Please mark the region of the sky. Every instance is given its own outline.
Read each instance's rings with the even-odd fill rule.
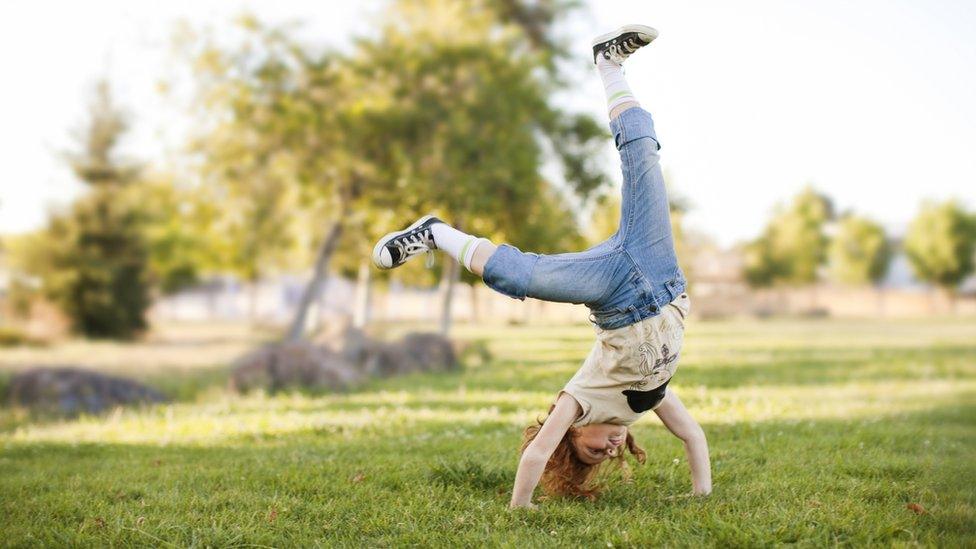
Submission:
[[[959,199],[970,208],[976,208],[976,7],[976,2],[876,0],[842,1],[647,1],[592,1],[562,30],[579,59],[574,92],[558,99],[570,107],[605,117],[603,91],[596,73],[587,65],[590,37],[630,22],[652,25],[661,32],[655,43],[626,62],[627,79],[642,105],[653,113],[662,147],[661,160],[675,190],[691,204],[688,224],[726,245],[757,236],[775,206],[809,184],[833,198],[837,211],[854,211],[881,221],[894,235],[902,233],[923,200]],[[158,93],[158,83],[176,72],[169,39],[177,20],[224,29],[235,15],[246,10],[269,22],[299,21],[299,37],[311,45],[343,47],[353,35],[368,33],[383,2],[193,0],[56,2],[40,0],[0,0],[0,63],[6,74],[0,91],[0,234],[21,232],[43,227],[49,210],[68,203],[82,191],[58,155],[73,145],[71,133],[83,120],[95,80],[105,75],[133,121],[125,152],[160,164],[177,158],[185,123],[179,102]],[[619,180],[617,163],[608,145],[607,170]]]

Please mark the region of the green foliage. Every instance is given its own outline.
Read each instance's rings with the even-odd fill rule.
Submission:
[[[0,347],[36,346],[42,345],[43,342],[30,336],[21,329],[11,326],[0,326]]]
[[[520,223],[506,229],[509,242],[524,249],[539,253],[558,253],[578,251],[585,247],[585,241],[573,211],[566,199],[554,187],[544,187],[541,191],[541,197],[530,205],[526,218]]]
[[[558,84],[547,63],[554,51],[534,48],[540,33],[551,33],[553,20],[545,19],[528,32],[524,26],[510,24],[494,3],[428,1],[398,3],[378,40],[361,42],[362,53],[351,59],[353,70],[375,91],[371,103],[385,106],[371,119],[382,128],[383,155],[378,163],[397,182],[392,192],[375,198],[375,204],[385,211],[400,212],[401,219],[436,210],[466,231],[540,251],[573,249],[566,240],[566,228],[577,243],[579,231],[573,223],[556,223],[558,230],[541,232],[539,222],[550,216],[568,221],[570,208],[540,175],[543,147],[550,147],[562,161],[569,189],[583,199],[606,181],[602,173],[592,171],[597,148],[604,146],[605,132],[593,118],[564,112],[551,105],[551,95]]]
[[[110,87],[106,80],[101,80],[96,85],[94,98],[89,107],[90,113],[88,123],[73,133],[79,147],[77,151],[64,154],[73,172],[80,180],[93,187],[104,186],[115,187],[132,181],[139,172],[139,167],[131,161],[119,157],[117,150],[119,141],[128,129],[128,122],[125,114],[113,103]]]
[[[75,202],[66,213],[54,215],[47,229],[34,237],[35,246],[25,260],[30,272],[42,279],[44,293],[68,315],[74,331],[89,337],[129,338],[146,328],[145,313],[149,306],[148,255],[137,210],[125,199],[126,187],[132,183],[138,169],[134,164],[117,157],[114,150],[126,128],[124,117],[113,104],[107,83],[100,82],[90,110],[90,118],[83,131],[79,132],[79,152],[67,155],[72,169],[89,187],[88,193]]]
[[[966,212],[960,203],[951,200],[940,204],[927,203],[922,206],[918,214],[911,224],[905,237],[904,248],[918,278],[949,290],[953,289],[967,276],[974,271],[974,248],[976,248],[976,217]]]
[[[837,231],[830,243],[828,251],[829,262],[834,279],[844,284],[871,284],[879,282],[884,276],[887,270],[891,256],[891,250],[882,227],[871,220],[853,215],[847,215],[839,221]]]
[[[42,276],[45,292],[68,316],[75,331],[88,337],[131,338],[146,327],[145,313],[149,306],[148,257],[137,213],[118,200],[115,187],[103,186],[93,189],[74,204],[67,215],[54,216],[43,236],[44,266],[38,273]]]
[[[138,213],[149,258],[149,276],[153,286],[164,294],[170,294],[198,283],[203,274],[221,269],[227,264],[221,261],[221,256],[227,245],[221,234],[216,234],[214,230],[219,206],[203,188],[179,185],[171,176],[157,175],[130,186],[126,189],[126,198]]]
[[[319,52],[291,40],[285,30],[265,27],[253,18],[243,18],[247,36],[234,47],[221,46],[206,36],[181,43],[199,86],[199,113],[206,129],[195,142],[204,158],[205,184],[220,187],[226,202],[227,232],[234,234],[235,269],[247,277],[260,277],[262,266],[282,264],[293,244],[307,251],[320,243],[325,222],[340,218],[345,225],[334,266],[342,273],[353,274],[378,236],[424,213],[435,212],[466,231],[552,250],[568,245],[563,232],[549,231],[555,241],[523,227],[526,220],[552,214],[561,219],[571,218],[566,201],[540,204],[554,196],[553,185],[540,177],[543,148],[551,149],[562,165],[568,190],[584,199],[606,181],[595,160],[606,136],[601,124],[591,117],[563,111],[552,104],[552,93],[562,85],[555,62],[565,54],[552,30],[570,2],[422,1],[393,3],[378,32],[357,41],[351,53]],[[577,236],[575,225],[558,224]]]
[[[587,240],[591,245],[595,245],[609,238],[618,230],[621,212],[621,199],[618,191],[601,195],[595,201],[590,218],[590,222],[587,228]]]
[[[179,44],[193,67],[199,95],[197,115],[201,130],[191,143],[192,150],[201,155],[202,193],[220,204],[211,217],[214,268],[233,273],[252,283],[276,268],[283,267],[295,241],[294,233],[298,210],[298,181],[300,160],[295,153],[308,153],[305,149],[292,150],[287,141],[301,123],[289,107],[289,90],[293,89],[293,76],[287,67],[297,59],[283,37],[273,32],[262,33],[254,21],[245,18],[241,23],[252,30],[237,50],[226,51],[218,48],[209,36]],[[312,119],[307,122],[309,134],[317,127]]]
[[[768,287],[785,278],[788,272],[788,266],[783,263],[783,259],[778,256],[773,249],[771,240],[765,236],[762,236],[744,245],[742,249],[744,278],[749,285],[755,287]]]
[[[832,206],[828,198],[818,193],[810,186],[801,191],[786,208],[779,206],[760,237],[746,245],[744,249],[744,276],[749,284],[758,287],[782,284],[799,285],[813,283],[817,278],[818,269],[826,258],[828,240],[824,232],[824,223],[833,217]]]

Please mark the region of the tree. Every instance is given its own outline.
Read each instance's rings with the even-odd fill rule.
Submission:
[[[374,100],[377,85],[357,80],[347,58],[334,52],[313,53],[311,48],[294,42],[283,29],[266,27],[247,15],[239,20],[245,32],[240,44],[227,48],[206,36],[179,43],[194,70],[200,101],[199,116],[204,129],[196,140],[203,155],[204,184],[218,188],[229,199],[224,226],[241,228],[242,232],[226,231],[236,237],[232,251],[250,269],[240,274],[255,279],[272,267],[284,265],[292,244],[314,242],[317,247],[312,275],[301,297],[286,339],[301,338],[310,306],[318,294],[334,254],[358,212],[371,210],[370,197],[389,192],[397,179],[379,170],[380,159],[389,154],[380,124],[386,104]]]
[[[139,214],[144,239],[147,248],[149,278],[154,289],[163,294],[172,294],[198,283],[204,273],[215,271],[226,265],[229,243],[214,231],[221,205],[203,188],[179,184],[171,174],[156,174],[130,186],[127,190],[125,198]]]
[[[42,278],[45,293],[67,314],[75,331],[89,337],[128,338],[146,328],[145,313],[149,306],[148,257],[139,222],[139,214],[124,200],[120,200],[125,188],[134,181],[139,171],[137,164],[119,157],[115,149],[128,126],[125,117],[113,103],[108,83],[103,81],[97,85],[87,124],[77,134],[79,150],[65,155],[75,175],[88,185],[88,192],[71,206],[68,212],[54,216],[38,242],[39,252],[35,257],[37,274]]]
[[[283,111],[283,102],[295,87],[289,67],[295,58],[290,45],[279,32],[262,28],[254,19],[244,16],[237,23],[247,32],[236,49],[220,49],[211,35],[193,36],[178,34],[175,43],[192,67],[198,94],[194,112],[201,130],[191,139],[190,150],[202,160],[199,167],[203,189],[220,203],[220,214],[213,220],[218,269],[236,274],[249,286],[248,315],[253,322],[256,318],[256,284],[262,278],[283,266],[295,242],[295,220],[298,192],[293,160],[286,147],[281,130],[296,121]]]
[[[781,284],[801,285],[813,283],[817,278],[818,269],[825,260],[828,240],[824,232],[824,224],[833,217],[832,205],[828,198],[808,186],[797,195],[787,207],[779,206],[760,237],[746,245],[744,249],[744,274],[748,284],[759,287]]]
[[[508,2],[426,0],[421,2],[394,2],[391,16],[377,40],[361,42],[362,51],[352,61],[361,78],[378,91],[371,101],[388,105],[381,119],[383,141],[390,153],[379,161],[397,180],[395,192],[376,198],[377,204],[405,219],[436,210],[460,229],[521,245],[539,244],[540,231],[532,232],[534,242],[522,239],[530,234],[520,229],[549,197],[552,183],[539,176],[544,150],[552,151],[562,166],[567,189],[583,200],[607,181],[595,160],[605,137],[603,126],[591,117],[566,112],[552,105],[552,93],[566,84],[558,77],[555,60],[564,54],[551,36],[561,2],[540,2],[531,10],[528,3]],[[450,328],[450,304],[459,267],[449,262],[443,272],[442,333]],[[565,200],[551,203],[566,208]]]
[[[319,245],[313,273],[286,337],[301,337],[308,309],[338,249],[343,251],[350,240],[359,244],[348,248],[364,254],[383,230],[413,216],[435,210],[468,231],[508,240],[544,197],[549,182],[539,176],[544,145],[562,162],[568,189],[584,198],[604,181],[593,160],[606,132],[592,118],[565,112],[550,105],[550,94],[560,82],[543,74],[555,70],[555,54],[547,49],[546,30],[562,2],[543,2],[532,5],[514,2],[428,0],[423,2],[395,2],[378,40],[361,39],[351,55],[311,53],[311,49],[291,41],[281,29],[268,29],[245,17],[249,37],[238,48],[222,49],[209,42],[191,48],[208,124],[201,138],[207,171],[237,184],[258,181],[269,186],[271,199],[295,195],[282,210],[289,221],[315,219]],[[449,300],[456,275],[447,263],[445,300]],[[279,226],[269,232],[280,236],[285,229]]]
[[[909,227],[904,240],[904,248],[915,273],[918,278],[938,286],[954,301],[955,289],[963,279],[974,271],[974,248],[976,248],[976,221],[972,214],[968,214],[960,203],[954,200],[941,203],[925,202]]]
[[[828,253],[832,277],[838,282],[855,285],[877,284],[886,274],[891,256],[891,250],[882,227],[869,219],[848,214],[839,221],[836,233],[830,243]]]

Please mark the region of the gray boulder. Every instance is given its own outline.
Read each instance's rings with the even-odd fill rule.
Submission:
[[[12,378],[8,387],[8,400],[11,405],[25,407],[40,411],[70,416],[75,416],[82,413],[99,413],[117,406],[144,403],[154,403],[163,402],[167,399],[159,392],[133,380],[70,367],[36,368],[19,373]]]
[[[261,388],[273,392],[289,388],[308,388],[338,390],[345,389],[358,382],[362,376],[358,368],[341,354],[323,346],[302,341],[267,345],[252,352],[239,359],[232,365],[231,388],[240,392]]]
[[[255,350],[235,362],[232,367],[230,387],[240,392],[261,388],[272,392],[289,388],[302,388],[340,390],[348,388],[368,377],[386,377],[422,371],[448,371],[458,367],[457,357],[452,343],[442,336],[426,333],[412,333],[395,342],[386,343],[369,337],[361,330],[349,328],[342,335],[331,337],[322,344],[304,341],[273,344]]]
[[[440,335],[431,333],[408,333],[396,344],[404,355],[405,369],[401,373],[412,371],[450,371],[459,367],[454,347],[450,340]]]
[[[454,347],[450,340],[439,335],[430,333],[409,333],[399,340],[388,343],[369,341],[361,351],[362,369],[367,375],[385,377],[427,371],[448,371],[459,367]]]
[[[339,353],[345,360],[354,365],[365,374],[370,375],[367,365],[369,363],[370,357],[378,353],[382,353],[385,346],[383,342],[369,337],[363,330],[355,328],[348,328],[341,336],[332,338],[329,343],[329,347]]]

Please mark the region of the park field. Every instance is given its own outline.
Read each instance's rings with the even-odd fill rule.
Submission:
[[[689,498],[690,480],[682,447],[650,413],[632,428],[648,455],[645,466],[630,460],[633,475],[627,483],[615,469],[607,472],[608,489],[600,501],[545,500],[537,511],[507,509],[522,428],[542,413],[588,352],[594,334],[589,326],[457,326],[458,339],[482,342],[492,352],[489,360],[470,360],[461,371],[378,380],[344,395],[230,395],[223,389],[227,360],[240,350],[233,338],[207,337],[181,348],[178,342],[125,345],[86,343],[0,351],[0,369],[25,361],[56,363],[64,357],[78,364],[91,357],[115,357],[99,367],[148,380],[177,398],[170,404],[66,421],[34,418],[0,409],[0,546],[211,546],[234,547],[352,546],[746,546],[797,545],[976,546],[976,320],[817,320],[690,321],[680,365],[672,386],[704,427],[711,447],[715,492],[707,498]]]

